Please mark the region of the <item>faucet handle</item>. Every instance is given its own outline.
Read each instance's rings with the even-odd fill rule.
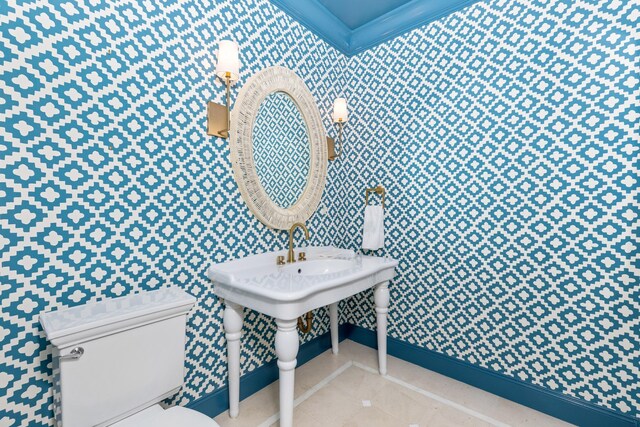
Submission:
[[[278,266],[285,265],[285,257],[283,256],[277,256],[277,260],[276,262]]]
[[[304,252],[299,252],[298,257],[298,261],[306,261],[306,253]]]

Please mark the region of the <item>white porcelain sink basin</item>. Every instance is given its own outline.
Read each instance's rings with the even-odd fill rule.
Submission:
[[[346,270],[355,266],[355,260],[333,259],[321,259],[319,260],[309,260],[286,265],[287,266],[282,267],[282,271],[290,274],[297,275],[297,274],[305,276],[320,275],[327,275],[340,272]]]
[[[208,276],[213,282],[214,292],[218,297],[232,301],[243,306],[280,319],[294,319],[298,316],[311,310],[343,299],[383,282],[391,280],[395,275],[396,260],[386,257],[379,257],[356,255],[353,251],[331,247],[306,247],[296,249],[296,255],[301,250],[306,251],[307,261],[300,261],[282,266],[277,265],[276,260],[278,256],[286,256],[288,251],[284,250],[248,256],[244,258],[211,265],[208,271]]]

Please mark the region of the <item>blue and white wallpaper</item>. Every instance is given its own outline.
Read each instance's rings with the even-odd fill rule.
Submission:
[[[556,0],[549,1],[507,0],[483,1],[349,59],[347,94],[351,109],[344,155],[337,179],[342,181],[339,244],[357,249],[361,242],[363,188],[381,183],[387,188],[386,253],[400,260],[399,275],[391,286],[390,336],[537,385],[636,417],[640,416],[640,349],[639,190],[640,140],[639,73],[637,47],[640,6],[634,1]],[[349,300],[349,321],[374,330],[371,294]]]
[[[178,285],[199,298],[189,320],[186,384],[173,402],[184,405],[226,384],[226,362],[220,305],[204,275],[207,264],[286,247],[286,234],[266,229],[248,212],[233,181],[227,141],[206,136],[206,101],[223,102],[224,87],[213,75],[217,40],[232,39],[240,43],[242,68],[231,97],[252,74],[270,65],[287,66],[303,78],[318,102],[329,135],[334,133],[329,111],[336,96],[347,96],[350,107],[343,157],[329,164],[327,187],[318,213],[310,221],[313,243],[360,247],[364,188],[382,183],[387,189],[387,254],[400,260],[399,273],[391,285],[390,336],[632,416],[640,416],[639,129],[637,35],[640,7],[637,2],[593,0],[486,0],[348,59],[264,0],[106,1],[94,0],[58,2],[12,0],[1,5],[0,164],[0,424],[10,426],[52,426],[51,350],[37,322],[39,312],[168,285]],[[273,359],[273,321],[247,311],[243,339],[242,369],[245,373]],[[375,323],[370,292],[344,303],[341,319],[372,329]],[[314,331],[303,340],[327,331],[327,314],[320,309]]]
[[[0,6],[1,41],[0,166],[0,251],[0,422],[3,426],[52,425],[51,351],[37,321],[40,312],[169,285],[179,286],[199,298],[189,320],[186,385],[174,401],[183,405],[226,384],[226,356],[220,304],[204,274],[208,264],[287,246],[285,233],[268,230],[251,215],[243,203],[232,176],[227,141],[206,136],[206,101],[224,102],[224,86],[213,75],[218,40],[231,38],[241,44],[241,80],[232,88],[233,96],[250,75],[270,65],[288,66],[304,79],[317,101],[328,129],[331,125],[329,114],[334,97],[342,96],[344,57],[264,0],[248,1],[86,1],[10,1]],[[273,321],[248,311],[245,316],[242,362],[243,373],[273,359]],[[334,207],[329,196],[323,203],[329,214],[314,216],[309,223],[314,244],[332,243]],[[302,339],[327,331],[328,317],[321,309],[313,333]],[[325,192],[330,195],[335,192],[330,184]]]

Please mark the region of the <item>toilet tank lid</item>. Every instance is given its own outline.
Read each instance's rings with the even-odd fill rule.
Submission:
[[[48,339],[56,346],[60,347],[126,329],[130,329],[140,325],[187,313],[196,302],[197,299],[178,287],[169,287],[152,291],[129,295],[100,301],[40,314],[40,322]]]

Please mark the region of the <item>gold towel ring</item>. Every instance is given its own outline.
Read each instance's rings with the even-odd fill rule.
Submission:
[[[373,188],[367,188],[365,192],[365,205],[368,205],[369,194],[371,193],[375,193],[381,196],[381,203],[384,209],[385,203],[385,198],[386,192],[384,188],[380,185],[379,185]]]

